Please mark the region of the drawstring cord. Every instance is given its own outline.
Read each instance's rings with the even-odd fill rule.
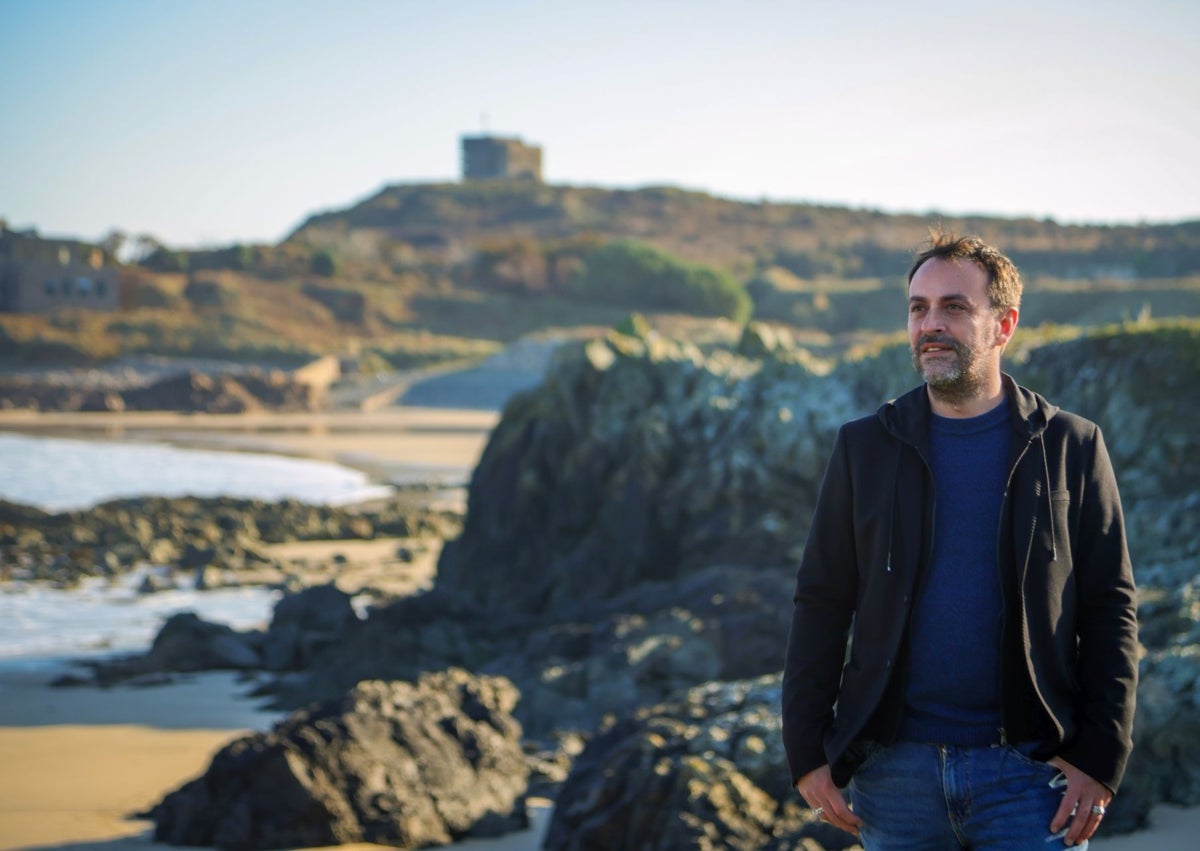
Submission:
[[[1045,481],[1045,489],[1048,508],[1052,550],[1052,556],[1051,561],[1057,561],[1056,539],[1053,502],[1051,496],[1051,486],[1047,452],[1043,436],[1039,434],[1038,439],[1041,449],[1043,460],[1043,466]]]
[[[887,573],[893,573],[892,553],[897,497],[897,492],[899,488],[901,457],[903,449],[903,445],[900,441],[896,441],[896,456],[894,468],[892,501],[889,512],[889,519],[886,568]]]

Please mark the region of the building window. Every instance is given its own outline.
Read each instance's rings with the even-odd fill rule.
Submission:
[[[101,280],[96,282],[95,287],[95,293],[98,298],[104,298],[107,293],[107,286],[105,281]]]
[[[87,277],[77,277],[75,281],[76,292],[81,296],[87,296],[93,293],[93,281]]]
[[[56,286],[55,281],[49,280],[45,282],[45,291],[46,295],[51,296],[56,295]]]

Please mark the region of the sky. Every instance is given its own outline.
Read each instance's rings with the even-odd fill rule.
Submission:
[[[1200,218],[1200,4],[1192,0],[1027,0],[902,3],[883,0],[604,0],[0,0],[0,219],[47,235],[97,239],[112,230],[152,235],[175,248],[279,241],[314,212],[344,208],[390,184],[458,180],[462,134],[513,135],[544,147],[544,177],[549,183],[627,188],[667,184],[732,198],[845,205],[895,212],[1051,217],[1061,222],[1158,222]]]

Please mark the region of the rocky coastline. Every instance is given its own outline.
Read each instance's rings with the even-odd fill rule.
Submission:
[[[92,560],[120,569],[152,555],[182,563],[189,538],[198,550],[217,550],[234,565],[253,561],[258,542],[283,535],[350,538],[422,532],[444,541],[432,589],[377,602],[364,619],[345,616],[348,601],[321,585],[284,598],[269,629],[252,634],[209,628],[195,619],[169,622],[148,654],[99,668],[99,678],[140,675],[196,662],[270,672],[260,691],[286,709],[342,699],[364,681],[416,683],[450,669],[504,679],[519,696],[511,708],[532,787],[557,797],[545,848],[637,848],[652,834],[656,847],[841,849],[847,838],[808,818],[788,786],[778,734],[777,682],[790,610],[791,581],[835,428],[913,384],[906,350],[898,346],[829,368],[771,329],[751,325],[735,345],[707,350],[636,327],[559,350],[542,384],[509,400],[472,477],[462,524],[306,508],[197,502],[190,521],[141,533],[112,506],[72,523],[19,506],[4,506],[0,527],[3,551],[26,553],[21,570],[43,561],[77,562],[83,545]],[[1194,333],[1128,329],[1027,350],[1011,367],[1018,379],[1103,425],[1121,482],[1139,591],[1143,661],[1134,755],[1126,782],[1104,825],[1110,833],[1137,829],[1154,803],[1200,804],[1200,555],[1199,438],[1200,400],[1184,390],[1197,386],[1200,344]],[[241,662],[211,661],[213,648],[236,646]]]
[[[35,507],[0,500],[0,580],[48,580],[66,588],[89,576],[114,577],[146,565],[161,567],[161,577],[171,585],[182,578],[199,588],[235,584],[277,584],[294,587],[306,584],[305,574],[271,554],[271,545],[300,541],[359,541],[385,538],[441,541],[456,534],[462,519],[453,510],[420,506],[421,488],[389,500],[378,500],[354,506],[317,506],[290,500],[275,503],[257,499],[184,497],[180,498],[145,497],[112,500],[88,509],[51,513]]]
[[[325,387],[303,378],[291,370],[195,361],[168,366],[154,363],[117,364],[109,368],[73,370],[8,371],[0,377],[0,409],[73,412],[175,411],[195,413],[232,414],[260,411],[308,411],[321,409],[325,403]]]

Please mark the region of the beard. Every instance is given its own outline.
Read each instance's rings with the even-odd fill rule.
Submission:
[[[947,401],[959,401],[975,397],[986,384],[986,352],[982,347],[965,344],[945,335],[930,334],[920,337],[912,351],[913,364],[917,372],[924,380],[933,394]],[[923,363],[920,352],[921,347],[931,342],[949,348],[954,357],[939,357]]]

